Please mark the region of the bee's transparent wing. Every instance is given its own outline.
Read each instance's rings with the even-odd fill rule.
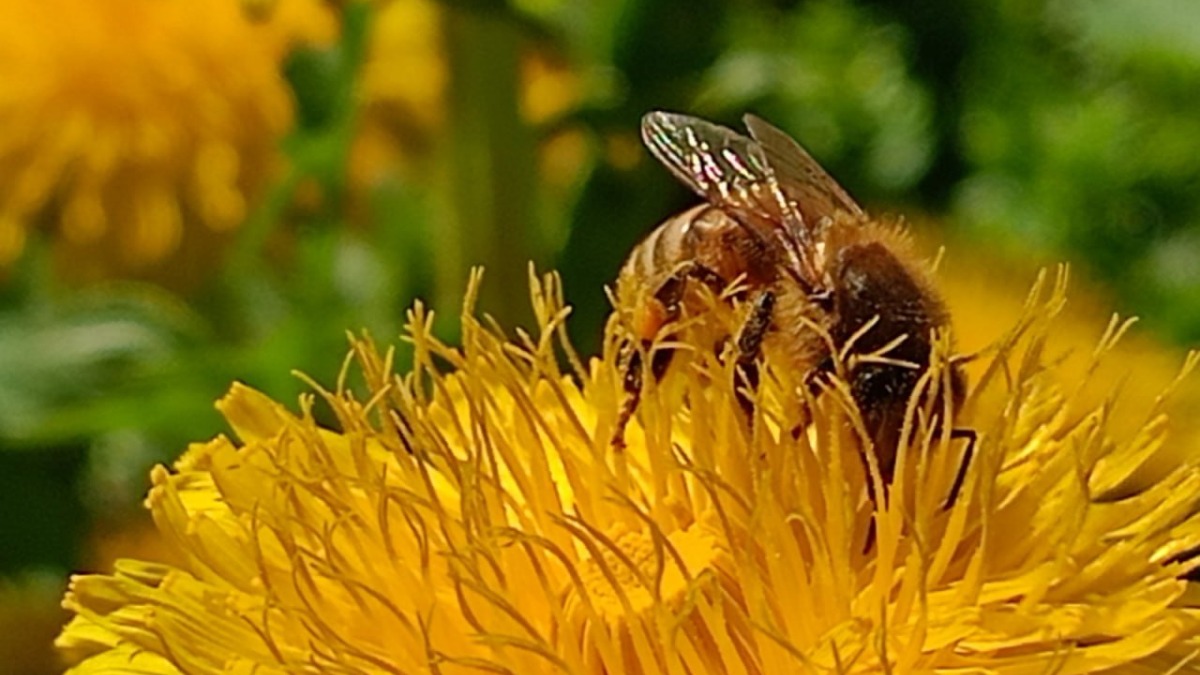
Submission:
[[[776,179],[784,192],[810,226],[816,226],[824,217],[832,217],[836,211],[856,217],[863,217],[864,211],[857,203],[817,162],[804,148],[786,133],[762,119],[752,114],[746,114],[743,119],[753,138],[759,146],[766,161],[772,168]]]
[[[769,156],[760,143],[728,128],[686,115],[663,112],[651,112],[642,119],[642,136],[651,153],[682,182],[711,204],[723,210],[758,236],[778,239],[792,255],[794,268],[812,287],[817,282],[814,231],[781,188]]]
[[[772,179],[772,169],[758,143],[730,129],[695,117],[665,112],[651,112],[642,119],[643,140],[654,156],[682,182],[706,200],[717,206],[757,209],[755,201],[748,193],[754,185],[765,183]]]

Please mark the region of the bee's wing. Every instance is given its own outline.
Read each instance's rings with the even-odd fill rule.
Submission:
[[[651,112],[644,117],[642,123],[643,140],[654,156],[682,182],[712,204],[733,209],[755,210],[760,207],[749,193],[752,186],[772,180],[773,171],[758,143],[728,128],[686,115],[663,112]]]
[[[806,150],[790,136],[775,126],[752,114],[746,114],[743,119],[753,138],[758,144],[784,192],[811,226],[815,226],[825,217],[832,217],[836,211],[856,217],[863,217],[864,211],[844,189],[828,174]]]
[[[794,271],[812,288],[818,284],[814,227],[817,222],[805,223],[804,215],[783,190],[769,154],[761,143],[725,127],[686,115],[663,112],[650,112],[642,120],[642,137],[650,152],[681,181],[711,204],[723,210],[759,237],[778,239],[792,255]]]

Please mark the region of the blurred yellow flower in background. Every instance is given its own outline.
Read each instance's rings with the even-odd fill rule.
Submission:
[[[27,675],[31,673],[61,672],[61,658],[50,645],[68,615],[55,602],[62,592],[62,582],[53,574],[29,574],[20,578],[0,578],[0,637],[0,675]]]
[[[186,276],[201,270],[215,241],[245,220],[278,162],[277,144],[291,126],[294,105],[281,71],[282,60],[294,43],[330,40],[337,30],[335,16],[318,0],[281,0],[267,18],[253,21],[238,0],[115,0],[90,4],[58,0],[6,0],[0,14],[0,264],[9,264],[21,253],[32,228],[50,230],[62,270],[70,277],[83,280],[117,274]]]
[[[1076,283],[1070,300],[1045,343],[1046,357],[1056,359],[1055,376],[1062,387],[1076,389],[1075,394],[1088,406],[1107,405],[1107,428],[1116,439],[1128,441],[1144,430],[1146,406],[1177,379],[1181,350],[1166,347],[1157,336],[1133,327],[1111,349],[1110,357],[1097,362],[1091,349],[1114,319],[1111,313],[1111,300],[1098,294],[1101,284]],[[958,349],[967,354],[983,351],[1020,316],[1025,296],[1025,280],[1036,271],[1031,264],[1012,258],[976,251],[946,257],[939,271],[939,282],[952,315]],[[1200,420],[1194,412],[1200,409],[1200,378],[1190,378],[1178,383],[1168,405],[1172,441],[1137,471],[1137,478],[1144,482],[1156,481],[1180,463],[1194,461],[1200,444]],[[966,364],[969,377],[978,377],[987,367],[986,359]]]
[[[360,119],[349,166],[351,183],[358,186],[369,186],[378,182],[405,161],[428,151],[435,133],[442,123],[445,110],[445,91],[449,77],[442,39],[442,12],[433,0],[393,0],[378,3],[374,13],[367,55],[360,78],[359,95],[361,103]]]
[[[318,427],[309,396],[299,415],[239,384],[218,405],[238,436],[193,445],[174,466],[154,469],[148,505],[161,532],[187,562],[181,567],[124,560],[110,576],[76,575],[64,604],[77,615],[57,642],[82,672],[246,672],[893,673],[1200,672],[1200,612],[1184,603],[1200,529],[1194,506],[1200,475],[1194,456],[1150,484],[1131,488],[1130,476],[1170,445],[1158,403],[1134,439],[1115,443],[1105,432],[1108,405],[1089,405],[1063,384],[1044,347],[1063,304],[1065,277],[1039,280],[1014,327],[999,336],[958,422],[970,424],[981,436],[962,494],[951,510],[941,507],[962,453],[918,405],[912,408],[890,496],[876,507],[867,497],[863,448],[852,398],[836,388],[806,402],[796,394],[802,375],[766,364],[753,426],[747,427],[732,386],[732,361],[698,348],[647,392],[621,452],[608,444],[622,399],[613,329],[605,356],[584,367],[563,342],[561,292],[553,276],[533,285],[537,331],[511,339],[464,313],[462,349],[439,343],[430,333],[431,317],[418,306],[408,317],[415,367],[407,376],[392,372],[393,354],[358,341],[352,350],[357,367],[321,398],[335,413],[341,430]],[[366,383],[365,398],[345,385],[351,376]],[[1111,346],[1111,334],[1094,353],[1101,361]],[[710,315],[714,331],[730,317]]]
[[[443,7],[433,0],[385,0],[375,5],[367,57],[363,69],[359,91],[361,114],[349,168],[353,185],[370,187],[398,171],[407,178],[415,178],[413,165],[430,152],[447,121],[447,92],[456,74],[452,71],[445,34],[448,12],[465,10]],[[519,106],[522,121],[532,126],[547,124],[583,100],[580,79],[561,55],[553,52],[549,45],[531,40],[521,48]],[[551,181],[576,177],[583,160],[578,134],[572,135],[570,142],[559,142],[548,148],[543,175]],[[550,140],[560,141],[561,134]]]

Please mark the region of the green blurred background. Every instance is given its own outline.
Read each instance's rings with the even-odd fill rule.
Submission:
[[[694,200],[639,148],[638,118],[649,109],[681,110],[731,124],[752,110],[793,134],[865,205],[912,215],[927,235],[999,268],[1068,259],[1170,343],[1196,344],[1200,331],[1200,4],[1191,0],[849,0],[741,1],[398,0],[358,3],[311,0],[114,0],[90,6],[69,0],[0,0],[0,69],[0,508],[0,673],[54,669],[47,641],[62,618],[55,607],[69,571],[106,565],[112,556],[154,548],[139,531],[147,470],[225,428],[211,404],[237,379],[288,402],[307,389],[294,369],[332,385],[344,357],[347,329],[393,340],[413,299],[424,298],[441,312],[440,331],[451,340],[468,269],[479,263],[488,269],[482,307],[508,325],[527,323],[526,262],[560,270],[575,311],[571,328],[583,352],[595,349],[607,308],[604,291],[630,247],[662,217]]]

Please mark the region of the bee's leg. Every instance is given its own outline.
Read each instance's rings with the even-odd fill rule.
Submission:
[[[720,295],[725,289],[727,285],[727,281],[710,268],[693,260],[672,276],[681,276],[701,282],[706,286],[715,294]]]
[[[803,380],[803,384],[808,393],[812,398],[816,398],[823,390],[828,376],[835,371],[832,357],[827,357],[806,373]],[[806,416],[791,429],[791,437],[796,441],[809,425],[809,418]]]
[[[829,378],[836,373],[836,368],[834,364],[834,358],[831,356],[827,356],[807,372],[804,377],[803,383],[809,394],[814,398],[820,395],[829,383]]]
[[[611,445],[618,448],[624,448],[624,431],[639,404],[644,383],[643,353],[650,353],[650,373],[656,383],[663,377],[674,355],[674,350],[661,348],[652,350],[653,340],[642,339],[640,349],[630,346],[623,368],[623,388],[625,396],[615,424]],[[692,262],[683,266],[665,280],[654,293],[654,298],[664,309],[663,325],[674,323],[680,318],[686,285],[689,279],[697,279],[719,293],[724,289],[725,281],[711,269],[698,263]]]
[[[715,293],[720,293],[724,290],[727,283],[722,277],[709,267],[694,261],[690,261],[681,265],[659,285],[654,294],[655,299],[663,306],[667,314],[667,321],[673,321],[678,319],[681,311],[681,305],[688,280],[696,280],[707,286]]]
[[[736,344],[737,348],[735,393],[740,406],[749,418],[753,412],[753,401],[750,393],[758,388],[759,380],[759,361],[763,340],[770,327],[776,298],[772,291],[764,291],[756,297],[750,314],[739,332]]]
[[[679,269],[662,283],[653,295],[664,309],[664,325],[669,325],[678,321],[682,312],[682,306],[688,280],[693,279],[700,281],[719,293],[725,286],[724,280],[711,269],[696,262],[690,262]],[[670,364],[674,353],[672,349],[659,348],[651,351],[652,341],[644,340],[642,346],[644,352],[651,353],[650,371],[655,382],[661,380]]]
[[[625,396],[614,425],[614,430],[609,444],[615,448],[620,449],[625,448],[624,431],[639,403],[643,384],[642,351],[627,345],[627,350],[621,368],[623,374],[622,385]]]
[[[623,374],[622,385],[625,397],[614,425],[614,431],[610,444],[618,449],[625,448],[624,430],[638,407],[644,385],[644,376],[643,353],[650,349],[650,342],[644,342],[640,349],[630,349],[622,367]],[[666,349],[653,350],[650,360],[650,373],[656,382],[661,379],[670,363],[674,354],[674,350]]]
[[[952,428],[950,432],[950,439],[967,439],[967,445],[963,452],[963,456],[948,497],[942,509],[947,510],[953,507],[958,497],[966,477],[966,473],[972,461],[978,433],[973,429],[967,428]]]

